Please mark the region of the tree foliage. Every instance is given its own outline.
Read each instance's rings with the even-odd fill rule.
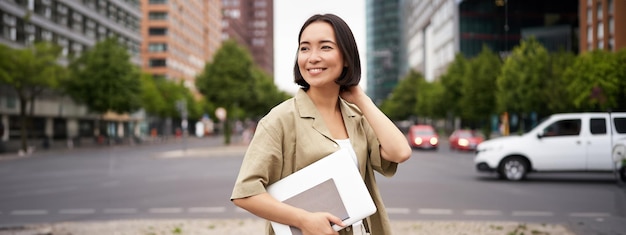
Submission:
[[[0,45],[0,58],[2,58],[0,65],[0,84],[4,84],[14,89],[18,97],[20,106],[19,110],[21,123],[21,134],[22,149],[26,151],[27,145],[26,141],[27,135],[27,120],[33,115],[35,99],[41,95],[45,90],[52,90],[57,88],[60,80],[67,74],[65,68],[58,64],[58,60],[61,54],[61,48],[48,42],[38,42],[23,49],[13,49],[4,45]],[[30,104],[30,113],[26,110]]]
[[[418,104],[418,88],[420,84],[424,79],[422,74],[416,71],[411,70],[408,75],[403,78],[394,89],[388,99],[384,100],[381,106],[382,111],[390,118],[394,120],[404,120],[417,115],[416,108],[416,104]]]
[[[77,102],[84,104],[92,111],[98,113],[104,113],[108,111],[119,113],[133,112],[139,109],[141,105],[141,83],[140,74],[138,68],[130,62],[130,57],[126,49],[118,44],[118,41],[114,38],[110,38],[96,44],[93,48],[84,52],[81,56],[70,64],[71,76],[64,84],[65,91]]]
[[[461,90],[463,82],[468,71],[468,62],[462,54],[457,54],[453,62],[449,66],[447,72],[441,76],[440,80],[444,91],[441,97],[441,106],[445,107],[446,111],[453,115],[460,115],[462,108],[460,105],[460,101],[462,97]]]
[[[506,60],[502,68],[502,72],[497,81],[498,87],[497,96],[499,111],[504,112],[525,113],[536,112],[543,114],[548,112],[545,89],[547,88],[547,82],[549,79],[549,55],[546,49],[538,42],[533,38],[527,40],[523,40],[518,47],[515,48],[512,53]]]
[[[626,59],[624,50],[617,53],[613,53],[604,51],[593,51],[578,56],[573,65],[565,71],[565,76],[568,80],[569,84],[566,88],[570,94],[574,105],[577,109],[585,111],[593,111],[624,110],[626,107],[625,103],[626,97],[626,72],[624,66]]]
[[[495,96],[493,91],[496,90],[496,80],[500,72],[501,62],[500,58],[487,47],[485,45],[478,56],[470,61],[466,75],[467,77],[462,81],[462,85],[460,90],[462,99],[458,103],[463,107],[462,116],[468,120],[475,122],[487,120],[495,111]]]
[[[257,117],[267,112],[273,106],[289,97],[286,93],[280,92],[273,83],[270,76],[261,71],[253,62],[250,54],[245,48],[240,46],[233,40],[228,40],[223,42],[221,47],[216,53],[211,63],[206,64],[204,70],[196,79],[196,86],[207,102],[212,104],[216,107],[223,107],[227,110],[228,119],[236,118]],[[225,124],[225,140],[226,144],[230,144],[230,130],[228,120]]]

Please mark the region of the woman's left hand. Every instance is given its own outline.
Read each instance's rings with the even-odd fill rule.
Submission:
[[[355,85],[355,86],[348,87],[347,89],[340,91],[340,97],[347,101],[347,102],[358,105],[358,101],[359,101],[365,97],[367,98],[367,96],[364,91],[359,85]]]

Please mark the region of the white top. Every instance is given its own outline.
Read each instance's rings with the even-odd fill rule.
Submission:
[[[351,156],[358,170],[358,160],[355,152],[351,144],[350,139],[335,139],[335,140],[339,145],[342,149],[347,149]]]

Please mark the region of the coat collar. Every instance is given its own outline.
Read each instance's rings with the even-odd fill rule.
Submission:
[[[297,108],[300,118],[308,118],[313,119],[313,128],[325,136],[329,139],[334,141],[327,127],[321,117],[319,112],[315,106],[313,102],[303,89],[299,89],[295,97],[296,108]],[[339,104],[347,131],[349,136],[352,136],[356,134],[356,118],[357,114],[355,111],[356,107],[351,106],[355,106],[340,98]]]

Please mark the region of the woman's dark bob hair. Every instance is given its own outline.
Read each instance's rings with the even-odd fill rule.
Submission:
[[[360,59],[356,42],[351,30],[345,21],[339,17],[333,14],[326,14],[322,15],[318,14],[310,17],[303,25],[299,33],[298,40],[299,45],[304,29],[312,23],[321,21],[330,24],[334,31],[338,46],[341,52],[346,66],[344,67],[341,75],[335,82],[340,85],[342,91],[343,90],[349,87],[354,86],[359,84],[361,77],[361,68]],[[307,91],[311,86],[305,81],[299,69],[297,55],[294,68],[294,81]]]

